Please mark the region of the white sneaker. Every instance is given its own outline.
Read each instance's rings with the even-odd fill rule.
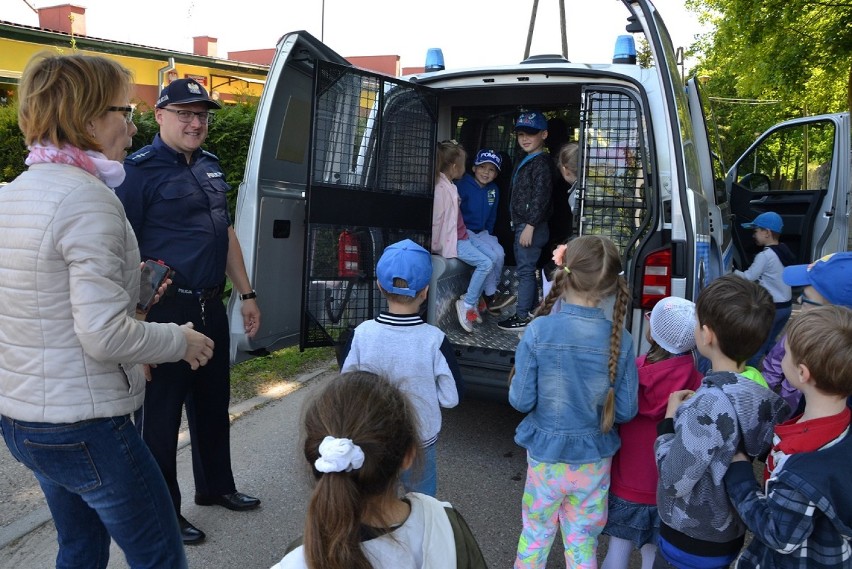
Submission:
[[[475,309],[471,308],[471,309],[466,308],[463,300],[459,299],[455,304],[457,318],[463,330],[469,333],[473,333],[473,323],[476,319]]]

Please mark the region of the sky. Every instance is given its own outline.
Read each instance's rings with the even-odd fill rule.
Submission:
[[[427,0],[416,4],[408,0],[257,0],[148,0],[132,3],[125,0],[71,0],[72,4],[86,8],[86,27],[88,36],[192,53],[194,36],[210,36],[218,39],[218,57],[227,57],[227,52],[274,47],[280,37],[289,31],[306,30],[343,56],[400,55],[402,67],[423,67],[427,48],[442,48],[447,69],[516,63],[523,59],[533,0]],[[620,0],[565,0],[569,59],[574,62],[597,63],[610,61],[617,36],[624,33],[627,11]],[[530,54],[561,53],[558,0],[540,0]],[[683,0],[657,0],[655,4],[664,20],[676,46],[688,47],[696,34],[703,31],[695,15],[685,10]],[[37,8],[62,4],[64,0],[0,0],[0,20],[38,27],[38,17],[29,6]]]

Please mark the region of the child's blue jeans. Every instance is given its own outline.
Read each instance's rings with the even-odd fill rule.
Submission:
[[[532,241],[529,247],[522,247],[519,242],[520,236],[527,224],[520,224],[515,227],[514,251],[516,263],[516,275],[518,282],[518,297],[516,313],[519,317],[527,317],[536,304],[538,299],[536,279],[536,266],[540,256],[542,248],[549,242],[549,228],[546,222],[542,222],[534,229]]]
[[[457,241],[457,254],[459,259],[474,267],[474,271],[471,277],[464,299],[465,305],[476,307],[485,285],[485,281],[492,269],[493,263],[491,259],[484,253],[477,248],[470,239],[465,239]]]

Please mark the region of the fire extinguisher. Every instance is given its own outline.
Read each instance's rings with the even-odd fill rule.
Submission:
[[[345,278],[358,277],[360,274],[360,242],[357,235],[347,230],[343,230],[340,235],[338,242],[338,277]]]

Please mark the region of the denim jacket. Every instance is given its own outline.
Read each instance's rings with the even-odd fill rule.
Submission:
[[[613,456],[620,447],[620,439],[616,427],[604,434],[600,427],[602,412],[610,386],[608,366],[612,323],[604,317],[604,310],[563,303],[560,312],[534,319],[527,327],[517,348],[515,360],[516,372],[509,390],[509,403],[519,411],[528,413],[516,430],[515,442],[526,449],[530,457],[538,462],[585,464]],[[615,383],[615,423],[624,423],[633,418],[638,410],[638,373],[630,334],[625,329],[622,333]]]

